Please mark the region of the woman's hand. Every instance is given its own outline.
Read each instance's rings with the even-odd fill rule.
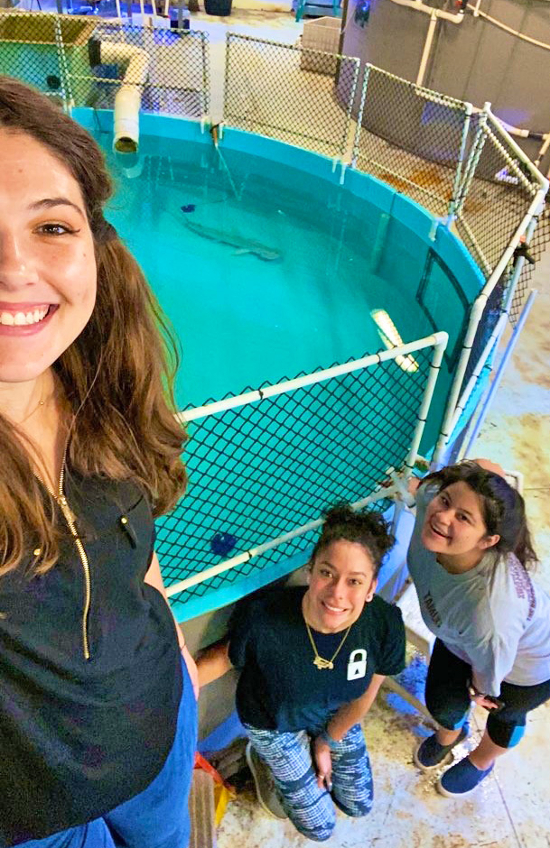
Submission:
[[[486,709],[491,710],[496,709],[498,706],[494,701],[489,699],[482,694],[477,694],[472,697],[472,700],[478,705]]]
[[[321,788],[325,785],[329,793],[332,788],[332,767],[331,752],[329,746],[325,740],[318,736],[314,741],[313,750],[316,769],[318,786]]]

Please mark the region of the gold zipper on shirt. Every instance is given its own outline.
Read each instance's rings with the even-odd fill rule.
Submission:
[[[44,481],[37,475],[38,478],[58,504],[62,512],[64,518],[68,526],[76,547],[83,567],[85,588],[82,621],[83,654],[86,660],[90,659],[89,641],[88,632],[88,621],[91,602],[91,580],[89,563],[87,555],[75,525],[75,520],[64,493],[64,488],[65,464],[68,445],[68,439],[63,454],[62,463],[58,486],[58,494],[56,495]]]

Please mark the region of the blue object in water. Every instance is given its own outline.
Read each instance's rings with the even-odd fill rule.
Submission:
[[[214,535],[210,542],[210,546],[213,553],[220,556],[224,556],[230,553],[236,545],[237,540],[235,536],[229,533],[218,532]]]
[[[185,213],[189,213],[195,211],[196,206],[194,205],[196,204],[189,204],[181,206],[181,211]]]

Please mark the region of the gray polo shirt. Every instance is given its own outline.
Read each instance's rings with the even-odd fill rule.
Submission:
[[[422,616],[427,626],[451,652],[471,665],[475,673],[479,688],[486,694],[498,697],[502,681],[521,686],[535,685],[550,679],[550,599],[533,581],[513,554],[501,556],[490,550],[477,566],[463,574],[450,574],[437,560],[435,554],[425,549],[420,539],[427,505],[437,492],[432,483],[421,487],[418,492],[416,522],[408,553],[408,566],[418,594]]]

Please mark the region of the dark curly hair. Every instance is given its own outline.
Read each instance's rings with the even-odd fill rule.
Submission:
[[[440,492],[455,483],[464,482],[473,490],[478,497],[481,506],[482,516],[488,535],[497,535],[501,538],[493,548],[503,554],[512,552],[526,570],[530,564],[535,564],[539,560],[533,548],[526,517],[524,498],[500,475],[485,469],[473,461],[468,461],[444,468],[427,476],[422,483],[433,481],[438,485]]]
[[[324,514],[324,522],[321,530],[321,534],[314,547],[311,559],[312,564],[320,552],[336,541],[343,540],[360,544],[373,561],[374,569],[374,576],[377,576],[384,558],[395,542],[394,536],[390,533],[388,524],[380,513],[374,512],[356,512],[346,502],[340,502],[328,509]]]

